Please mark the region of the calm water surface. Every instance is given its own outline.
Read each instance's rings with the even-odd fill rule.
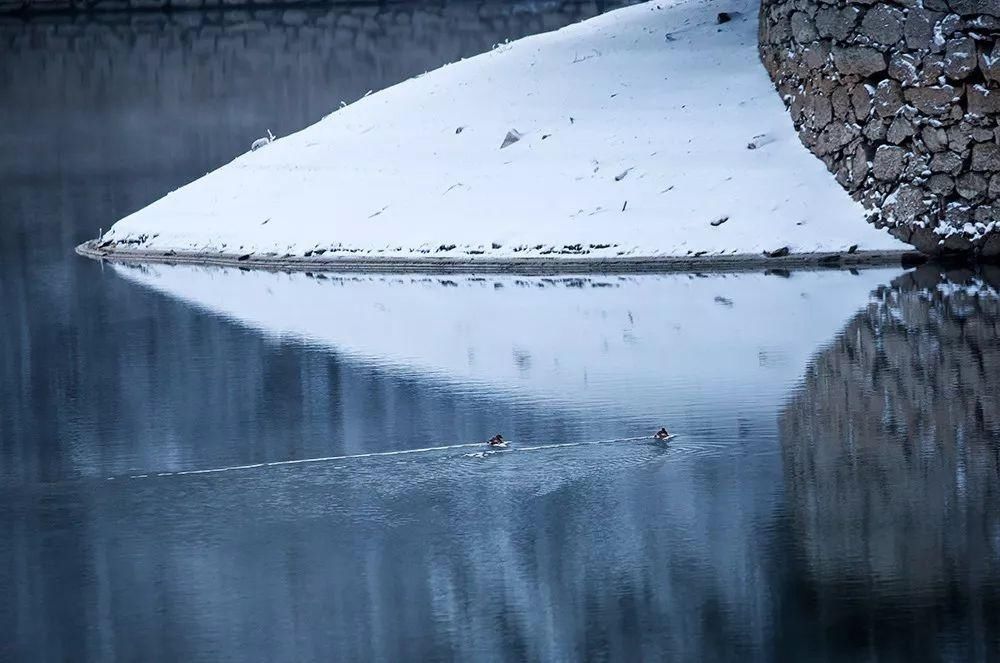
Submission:
[[[992,660],[1000,658],[1000,271],[882,270],[587,278],[283,275],[178,267],[105,267],[72,255],[72,247],[125,214],[231,158],[267,127],[280,134],[300,128],[347,100],[504,39],[564,24],[605,8],[590,4],[516,4],[463,2],[292,12],[0,24],[0,641],[0,661],[340,660]],[[499,431],[516,441],[512,451],[477,459],[475,443]],[[642,438],[662,424],[679,433],[667,448]]]

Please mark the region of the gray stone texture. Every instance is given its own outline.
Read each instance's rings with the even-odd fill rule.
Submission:
[[[760,15],[760,53],[764,65],[791,112],[802,142],[822,160],[843,186],[869,210],[870,221],[929,254],[964,253],[1000,258],[1000,0],[762,0]]]

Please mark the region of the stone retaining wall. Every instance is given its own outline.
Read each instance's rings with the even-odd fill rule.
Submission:
[[[825,162],[841,184],[871,212],[870,220],[927,253],[967,253],[1000,257],[1000,52],[1000,0],[762,0],[760,15],[760,51],[763,63],[788,107],[803,143]]]

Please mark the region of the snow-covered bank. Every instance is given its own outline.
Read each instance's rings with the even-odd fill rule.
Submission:
[[[105,250],[190,251],[282,256],[519,257],[642,257],[753,254],[787,247],[793,252],[902,249],[906,247],[865,222],[862,208],[846,195],[821,163],[803,148],[756,54],[756,2],[745,0],[721,4],[690,1],[632,6],[553,33],[526,38],[363,98],[302,131],[248,154],[117,223],[104,239]],[[722,8],[736,15],[731,22],[717,24],[716,14]]]

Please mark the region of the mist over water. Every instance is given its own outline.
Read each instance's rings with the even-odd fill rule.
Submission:
[[[282,274],[160,266],[106,266],[71,255],[73,246],[140,206],[232,158],[265,130],[293,132],[348,100],[502,40],[593,14],[597,6],[446,3],[180,18],[0,24],[0,123],[0,156],[0,541],[0,660],[517,660],[644,659],[703,660],[988,660],[997,656],[1000,538],[997,480],[1000,437],[1000,277],[995,271],[883,270],[575,278]],[[514,441],[510,452],[470,459],[481,447],[437,448],[479,442],[499,431]],[[679,435],[666,447],[644,438],[663,424]]]

